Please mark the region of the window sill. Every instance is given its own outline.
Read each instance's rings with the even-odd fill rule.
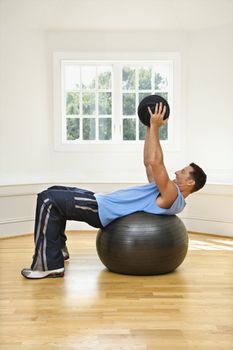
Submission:
[[[55,151],[60,152],[76,152],[81,153],[79,152],[86,153],[84,152],[91,153],[126,153],[124,152],[131,153],[135,153],[142,152],[144,147],[144,141],[135,141],[131,142],[126,140],[124,143],[120,142],[113,142],[109,143],[109,142],[103,142],[93,143],[89,142],[87,143],[83,142],[77,143],[55,144]],[[161,144],[164,151],[172,152],[176,151],[180,151],[180,145],[178,144],[170,143],[166,141],[161,141]]]

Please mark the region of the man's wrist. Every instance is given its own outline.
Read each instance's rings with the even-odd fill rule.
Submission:
[[[154,124],[152,124],[150,128],[152,131],[157,132],[158,132],[160,127],[158,125]]]

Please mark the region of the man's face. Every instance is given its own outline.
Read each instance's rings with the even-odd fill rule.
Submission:
[[[174,181],[177,185],[182,185],[189,184],[191,180],[193,181],[190,176],[190,172],[194,171],[193,170],[193,169],[190,165],[188,166],[187,166],[182,169],[175,172],[176,177]]]

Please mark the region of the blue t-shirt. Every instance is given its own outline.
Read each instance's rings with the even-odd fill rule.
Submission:
[[[142,211],[149,213],[156,214],[173,215],[178,213],[182,211],[186,204],[184,198],[177,185],[177,197],[171,207],[167,209],[162,208],[158,206],[156,200],[160,193],[157,186],[154,181],[149,183],[141,186],[136,186],[123,189],[112,192],[107,194],[101,193],[95,194],[96,199],[98,204],[100,220],[103,226],[107,225],[112,221],[120,217],[131,214],[135,212]]]

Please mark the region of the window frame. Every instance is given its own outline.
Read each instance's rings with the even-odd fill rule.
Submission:
[[[180,87],[181,83],[180,54],[177,52],[163,52],[135,53],[79,52],[54,52],[53,57],[53,89],[54,131],[54,146],[56,151],[106,152],[123,152],[127,151],[135,153],[143,148],[144,140],[121,140],[121,119],[122,103],[121,94],[122,90],[116,87],[121,86],[121,66],[128,64],[137,65],[148,64],[154,63],[154,61],[168,61],[172,66],[172,73],[169,78],[170,82],[169,98],[171,110],[171,115],[168,124],[168,140],[160,140],[164,150],[172,151],[176,151],[180,149],[180,131],[181,127],[180,108]],[[63,61],[69,61],[69,63],[80,61],[86,64],[99,64],[104,65],[114,63],[112,89],[113,93],[112,98],[112,132],[116,139],[110,140],[84,140],[76,142],[67,140],[64,144],[63,129],[62,123],[63,123],[64,98],[62,98],[63,88],[63,78],[62,73]],[[175,120],[171,117],[175,116]]]

